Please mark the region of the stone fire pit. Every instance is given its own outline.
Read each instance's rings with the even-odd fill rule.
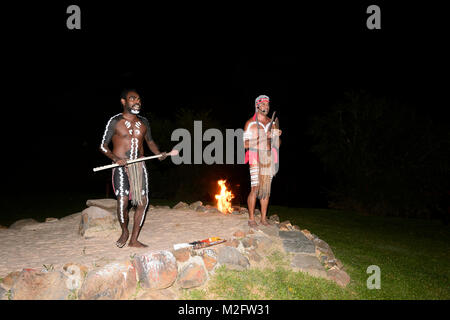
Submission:
[[[49,218],[41,224],[31,219],[17,221],[8,228],[0,228],[0,250],[3,258],[0,262],[0,299],[179,299],[179,289],[189,289],[205,285],[217,267],[224,265],[228,268],[240,270],[262,267],[265,256],[274,250],[281,250],[291,258],[291,269],[334,281],[342,286],[346,286],[350,279],[328,244],[307,230],[291,225],[289,221],[280,222],[279,217],[275,215],[270,216],[271,226],[265,227],[261,225],[256,229],[250,229],[247,224],[248,212],[246,208],[233,207],[234,211],[226,215],[211,206],[204,205],[199,201],[189,204],[181,202],[171,208],[167,206],[150,206],[139,239],[149,248],[116,248],[115,241],[120,237],[120,230],[116,215],[116,201],[112,199],[95,199],[87,201],[87,209],[61,219]],[[195,251],[188,248],[173,250],[174,244],[199,240],[210,237],[218,237],[228,240],[224,243]],[[131,210],[129,230],[133,222]],[[256,212],[257,222],[260,215]]]

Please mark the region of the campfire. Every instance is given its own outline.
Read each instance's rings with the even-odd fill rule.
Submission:
[[[228,214],[233,212],[233,209],[231,205],[231,201],[234,197],[234,196],[231,191],[228,191],[225,184],[226,180],[219,180],[218,183],[221,188],[220,193],[215,195],[215,197],[217,200],[217,209],[223,213]]]

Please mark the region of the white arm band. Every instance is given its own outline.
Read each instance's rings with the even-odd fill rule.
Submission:
[[[252,136],[252,132],[244,132],[243,137],[244,142],[245,140],[249,140],[252,139],[253,135]]]

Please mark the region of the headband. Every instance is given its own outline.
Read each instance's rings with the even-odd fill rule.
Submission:
[[[270,100],[268,96],[264,95],[262,95],[258,96],[255,100],[255,107],[257,107],[260,103],[265,102],[269,102]]]

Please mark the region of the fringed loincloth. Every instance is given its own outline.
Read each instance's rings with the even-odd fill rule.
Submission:
[[[267,150],[259,150],[259,186],[257,196],[260,199],[267,199],[270,197],[271,185],[273,174],[273,162],[272,158],[271,151]]]
[[[127,196],[132,201],[132,205],[142,205],[144,197],[148,195],[148,176],[146,167],[144,162],[138,162],[129,164],[125,167],[114,168],[112,174],[112,181],[114,192],[117,197],[122,197]]]
[[[258,187],[257,196],[260,199],[265,199],[270,197],[272,179],[275,173],[274,163],[276,162],[276,158],[273,157],[277,155],[274,155],[270,150],[259,150],[258,152],[254,152],[258,154],[257,162],[254,156],[253,161],[249,161],[250,163],[250,171],[251,187]]]

